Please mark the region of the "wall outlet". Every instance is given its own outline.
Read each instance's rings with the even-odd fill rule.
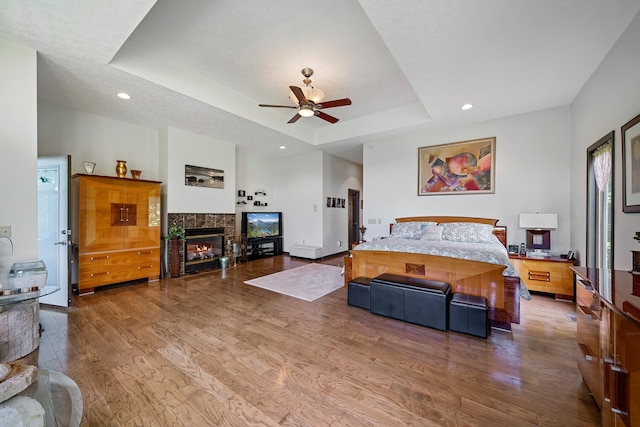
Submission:
[[[11,226],[0,226],[0,238],[4,237],[9,238],[11,237]]]

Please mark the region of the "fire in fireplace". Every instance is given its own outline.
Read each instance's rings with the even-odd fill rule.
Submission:
[[[223,255],[224,251],[224,228],[201,228],[199,229],[185,229],[185,236],[184,257],[185,273],[193,272],[205,269],[220,268],[220,259]]]

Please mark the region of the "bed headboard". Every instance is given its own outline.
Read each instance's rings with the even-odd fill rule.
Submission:
[[[439,223],[464,222],[480,223],[492,225],[494,228],[493,233],[506,248],[507,244],[507,230],[505,226],[497,226],[498,219],[457,216],[418,216],[414,217],[410,217],[396,218],[396,222],[435,222]],[[393,225],[394,224],[390,224],[390,231]]]

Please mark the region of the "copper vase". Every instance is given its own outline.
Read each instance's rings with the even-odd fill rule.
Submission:
[[[121,177],[119,178],[125,177],[127,172],[126,161],[122,160],[117,160],[117,164],[115,169],[117,177]]]

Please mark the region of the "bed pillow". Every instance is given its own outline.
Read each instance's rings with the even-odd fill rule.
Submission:
[[[437,224],[434,222],[401,222],[393,225],[390,237],[395,238],[412,239],[417,240],[421,238],[426,228]]]
[[[494,242],[493,235],[493,226],[489,224],[469,223],[447,223],[443,224],[442,239],[444,240],[461,242],[484,243],[490,243]]]
[[[442,235],[444,227],[437,225],[427,226],[420,240],[427,241],[438,241],[442,240]]]

